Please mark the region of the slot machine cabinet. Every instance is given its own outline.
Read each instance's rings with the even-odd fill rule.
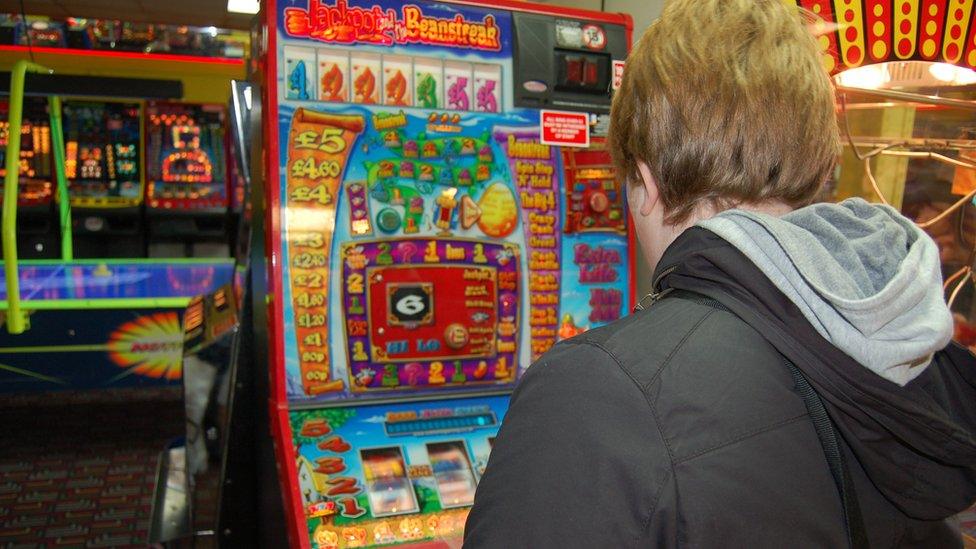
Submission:
[[[25,259],[52,259],[60,257],[60,229],[53,206],[54,189],[53,158],[47,98],[29,96],[24,98],[19,173],[18,213],[17,217],[18,257]],[[0,180],[4,177],[8,168],[4,163],[8,132],[8,103],[6,99],[0,101],[0,157]],[[4,182],[0,181],[0,192]]]
[[[229,256],[228,208],[230,201],[227,153],[226,106],[164,102],[149,102],[146,107],[146,213],[148,224],[150,256]]]
[[[268,47],[262,58],[266,243],[270,273],[265,300],[268,318],[272,424],[286,521],[292,545],[319,549],[392,545],[419,547],[459,537],[515,383],[530,364],[559,341],[623,317],[633,304],[634,242],[622,193],[610,164],[604,140],[615,66],[626,57],[632,25],[629,16],[564,9],[519,2],[429,2],[410,4],[388,0],[302,0],[264,3]],[[553,143],[544,113],[557,110],[582,121],[586,139]]]
[[[121,258],[145,256],[145,232],[141,210],[143,187],[141,149],[141,105],[136,102],[101,101],[82,99],[66,99],[62,105],[65,142],[65,171],[71,207],[75,258]]]

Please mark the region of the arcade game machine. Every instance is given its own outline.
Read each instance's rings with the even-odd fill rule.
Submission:
[[[145,231],[142,220],[143,174],[141,152],[142,137],[141,130],[142,108],[139,102],[124,102],[70,99],[63,102],[63,119],[65,139],[65,175],[67,179],[71,206],[75,256],[81,258],[124,258],[145,256]]]
[[[147,168],[146,211],[149,227],[150,257],[228,256],[230,235],[228,229],[229,186],[226,126],[226,106],[162,102],[152,102],[146,105],[146,156]]]
[[[976,351],[976,208],[976,122],[976,3],[972,0],[871,0],[854,3],[824,0],[799,0],[795,2],[822,20],[811,25],[818,36],[824,66],[834,80],[840,98],[839,119],[844,149],[836,176],[826,190],[825,200],[840,200],[858,195],[870,201],[887,203],[915,221],[939,246],[945,297],[954,315],[956,341]],[[976,546],[976,507],[958,517],[968,546]]]
[[[290,538],[294,546],[328,548],[405,544],[417,546],[459,537],[514,384],[529,365],[556,342],[627,315],[634,300],[634,247],[620,181],[614,177],[604,142],[611,96],[628,52],[632,24],[629,16],[508,2],[396,2],[384,0],[266,2],[267,49],[264,61],[267,234],[273,431]]]
[[[31,393],[172,385],[180,382],[182,338],[181,318],[190,299],[231,282],[233,266],[231,261],[170,260],[153,262],[143,259],[73,259],[71,230],[63,232],[61,260],[19,260],[16,246],[4,246],[0,294],[0,399]],[[67,101],[62,111],[69,115],[64,128],[49,131],[54,140],[51,150],[58,151],[64,135],[65,162],[53,162],[54,180],[64,184],[67,195],[67,175],[74,170],[73,186],[91,192],[80,197],[113,206],[126,197],[138,196],[138,167],[131,149],[138,144],[138,108],[133,105]],[[14,68],[6,166],[24,158],[20,137],[31,134],[25,131],[14,106],[21,104],[25,72],[46,71],[42,66],[19,60]],[[3,242],[19,243],[16,173],[7,172],[3,213]],[[71,202],[62,203],[64,220],[69,219]],[[50,117],[51,128],[60,127],[61,117]]]
[[[17,242],[18,255],[25,258],[40,259],[52,259],[60,256],[60,232],[53,206],[54,196],[50,126],[46,98],[27,96],[24,100],[19,157],[18,230],[20,237]],[[0,157],[4,157],[9,138],[8,102],[5,98],[0,104]],[[6,176],[5,158],[0,158],[0,177]],[[4,185],[0,181],[0,192]]]

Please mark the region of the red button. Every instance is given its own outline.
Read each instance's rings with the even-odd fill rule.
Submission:
[[[606,195],[602,192],[598,192],[590,195],[589,202],[590,208],[597,213],[603,213],[608,209],[610,202]]]

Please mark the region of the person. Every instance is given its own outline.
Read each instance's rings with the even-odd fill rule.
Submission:
[[[633,315],[558,343],[527,370],[514,392],[465,527],[465,548],[722,547],[951,547],[961,545],[959,530],[949,519],[976,501],[976,357],[950,341],[952,320],[942,292],[938,249],[932,239],[894,209],[851,198],[839,204],[810,204],[834,166],[839,149],[833,90],[803,13],[779,0],[672,0],[634,48],[612,107],[610,135],[615,166],[627,182],[628,201],[639,243],[654,272],[652,292]]]

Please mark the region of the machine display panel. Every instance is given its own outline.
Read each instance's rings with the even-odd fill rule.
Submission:
[[[65,174],[72,206],[90,207],[107,206],[134,206],[141,203],[143,195],[141,146],[142,108],[139,103],[78,100],[65,100],[62,108],[65,139]]]
[[[290,411],[289,420],[297,453],[298,484],[309,537],[317,547],[361,547],[457,537],[461,535],[477,484],[486,466],[493,440],[507,408],[508,397],[453,399],[422,403],[400,403]]]
[[[611,170],[605,145],[572,151],[540,143],[540,112],[513,107],[511,14],[507,12],[435,3],[420,6],[380,3],[342,3],[341,9],[385,14],[393,26],[405,25],[407,39],[391,30],[368,36],[353,29],[346,38],[319,32],[314,5],[282,8],[278,32],[278,145],[284,360],[288,399],[309,402],[511,387],[521,371],[556,342],[624,316],[630,299],[628,283],[632,266],[623,193]],[[442,21],[467,25],[467,36],[439,26]],[[413,20],[439,32],[409,34]]]
[[[147,205],[151,208],[186,210],[209,209],[226,209],[229,205],[225,106],[161,102],[146,105],[146,119]]]
[[[47,99],[39,97],[24,97],[22,116],[21,141],[18,170],[20,175],[18,201],[22,205],[34,205],[50,203],[53,197],[54,184],[52,147],[49,117],[47,110]],[[7,170],[5,154],[9,135],[9,102],[3,98],[0,102],[0,203],[2,203],[3,178]]]

